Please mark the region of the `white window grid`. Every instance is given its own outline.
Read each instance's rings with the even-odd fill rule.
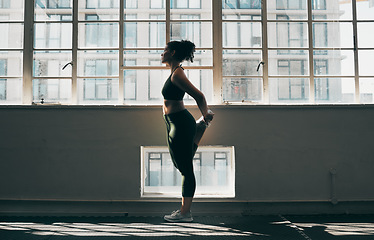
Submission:
[[[374,20],[357,20],[356,0],[352,0],[352,20],[336,20],[312,19],[312,8],[313,0],[307,0],[308,10],[308,18],[305,20],[284,20],[287,22],[299,22],[308,24],[308,48],[292,48],[292,50],[304,50],[308,51],[309,73],[307,76],[273,76],[269,75],[268,62],[268,51],[273,50],[290,50],[279,48],[269,48],[268,44],[267,27],[268,23],[277,22],[282,22],[283,20],[273,20],[267,19],[267,1],[262,1],[262,20],[222,19],[222,1],[212,1],[212,20],[201,19],[197,20],[189,19],[188,22],[211,22],[213,25],[213,44],[212,48],[205,48],[201,50],[213,50],[213,62],[212,66],[186,66],[187,69],[211,69],[213,72],[213,85],[214,96],[212,104],[222,104],[222,77],[239,78],[254,77],[258,78],[259,76],[244,75],[240,76],[223,76],[222,71],[222,50],[237,50],[238,48],[222,48],[222,22],[258,22],[262,24],[262,48],[239,48],[245,50],[257,50],[262,51],[262,61],[265,63],[262,68],[263,94],[261,103],[266,104],[270,104],[269,99],[269,78],[309,78],[309,104],[315,104],[315,78],[354,78],[354,83],[355,99],[354,103],[360,103],[360,79],[373,79],[374,76],[360,76],[359,71],[358,54],[359,50],[374,50],[372,47],[358,48],[357,33],[357,23],[373,23]],[[22,103],[27,105],[31,104],[33,100],[32,87],[33,75],[32,71],[33,47],[33,34],[34,23],[39,22],[34,20],[34,5],[33,1],[25,0],[24,5],[24,36],[23,49],[5,49],[8,51],[23,51],[23,92]],[[313,23],[319,22],[328,23],[332,22],[349,23],[353,24],[353,35],[354,43],[353,48],[313,48]],[[313,51],[321,51],[338,50],[352,50],[354,54],[354,74],[341,76],[321,75],[315,76],[314,71],[315,64],[314,61]],[[73,27],[72,38],[72,49],[58,49],[72,51],[72,60],[73,64],[71,77],[48,77],[48,79],[71,79],[72,83],[72,100],[71,104],[78,104],[77,95],[77,67],[75,63],[77,62],[78,41],[78,22],[83,23],[86,21],[78,21],[78,0],[73,0],[72,17],[72,21],[47,21],[50,23],[71,23]],[[123,66],[123,38],[119,38],[119,66],[120,72],[118,77],[119,83],[119,104],[123,104],[123,76],[122,71],[126,69],[166,69],[165,67],[153,66]],[[166,18],[164,21],[166,25],[166,42],[170,41],[170,24],[174,22],[182,22],[186,20],[175,20],[170,18],[170,1],[166,1]],[[124,12],[120,10],[120,16],[118,21],[106,20],[100,22],[117,22],[119,25],[119,35],[123,36],[123,18]],[[125,20],[128,22],[160,22],[160,20]],[[2,20],[0,23],[18,23],[21,21],[6,21]],[[146,48],[143,50],[163,50],[159,48]],[[124,1],[120,1],[120,9],[124,8]],[[44,77],[37,77],[38,80]],[[137,48],[137,50],[142,50],[142,48]],[[13,76],[8,78],[18,78]]]
[[[193,162],[194,169],[197,186],[196,187],[195,198],[235,198],[235,151],[233,146],[200,146],[197,151],[194,157]],[[181,176],[178,170],[174,167],[167,147],[165,146],[141,146],[141,185],[140,194],[142,198],[176,198],[181,197]],[[151,172],[158,174],[155,180]],[[212,176],[205,176],[208,172]],[[151,168],[155,169],[152,172]]]

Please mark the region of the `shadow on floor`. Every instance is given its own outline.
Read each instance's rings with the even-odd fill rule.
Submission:
[[[279,240],[283,239],[292,240],[296,239],[333,240],[365,240],[374,239],[374,215],[332,215],[304,216],[280,216],[252,216],[196,217],[194,223],[167,223],[160,217],[0,217],[0,240],[7,240],[23,239],[32,240],[84,240],[88,239],[99,240],[104,239],[109,240],[124,239],[186,239],[187,237],[198,240],[203,239],[228,239],[232,240],[241,239],[264,239]]]

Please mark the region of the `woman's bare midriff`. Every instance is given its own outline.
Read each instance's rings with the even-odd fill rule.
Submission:
[[[163,108],[163,112],[165,116],[166,115],[178,112],[184,110],[185,108],[183,101],[184,100],[164,100]]]

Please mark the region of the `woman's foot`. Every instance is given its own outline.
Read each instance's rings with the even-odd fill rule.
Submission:
[[[205,121],[203,116],[201,116],[196,122],[197,129],[199,130],[202,129],[200,130],[205,131],[207,127],[208,128],[209,127],[209,123],[208,123]]]
[[[193,220],[191,212],[188,212],[184,214],[181,213],[181,210],[177,210],[173,212],[169,215],[165,215],[163,219],[169,222],[192,222]]]
[[[209,126],[210,125],[206,123],[203,117],[200,117],[196,122],[196,132],[194,140],[194,143],[197,145],[199,145],[200,141],[202,138],[205,131]]]

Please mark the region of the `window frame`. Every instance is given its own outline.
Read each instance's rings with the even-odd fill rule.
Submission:
[[[235,198],[235,151],[234,146],[200,146],[195,155],[193,160],[195,169],[195,174],[197,185],[196,192],[194,198]],[[172,162],[170,159],[166,159],[168,167],[172,168],[173,179],[173,183],[178,184],[176,185],[146,186],[148,180],[148,185],[152,185],[149,183],[151,177],[149,166],[147,172],[146,165],[151,166],[145,161],[149,160],[147,156],[151,153],[159,153],[161,157],[157,158],[160,162],[160,171],[162,172],[162,167],[163,155],[168,155],[168,158],[170,158],[168,147],[164,146],[140,146],[141,156],[141,165],[140,194],[140,198],[146,199],[147,198],[181,198],[181,190],[180,181],[181,177],[179,171],[174,167]],[[228,154],[226,157],[226,182],[225,186],[205,185],[198,185],[203,182],[201,168],[196,170],[196,166],[202,166],[203,157],[202,154],[210,155],[208,158],[212,163],[210,171],[216,171],[216,160],[223,160],[221,159],[215,159],[216,153],[224,153]],[[220,191],[206,191],[207,189],[211,189],[215,187],[220,189]],[[160,175],[160,179],[162,185],[162,178]],[[164,187],[165,190],[161,189]]]
[[[322,14],[326,14],[328,6],[325,0],[321,0],[321,4],[317,4],[316,0],[306,0],[306,6],[308,13],[308,18],[303,20],[298,20],[298,22],[304,22],[308,24],[308,33],[309,45],[305,46],[305,50],[309,51],[309,76],[310,88],[309,101],[300,104],[316,104],[315,97],[316,96],[315,89],[314,78],[329,78],[338,77],[355,79],[355,98],[353,103],[360,104],[360,80],[369,79],[374,78],[374,75],[360,75],[358,62],[360,50],[374,50],[374,47],[366,48],[361,48],[357,46],[357,27],[358,23],[367,22],[374,23],[374,19],[364,20],[357,19],[357,1],[353,0],[350,6],[352,9],[352,19],[337,20],[319,19],[313,17],[313,11],[318,10]],[[354,71],[353,75],[333,76],[315,76],[313,51],[324,52],[333,48],[317,48],[313,46],[313,23],[328,23],[331,22],[344,22],[353,24],[353,31],[354,43],[353,47],[345,48],[341,50],[352,50],[354,59]],[[213,73],[213,101],[209,103],[219,105],[223,104],[238,103],[237,101],[223,101],[222,96],[222,82],[226,76],[222,75],[222,50],[227,49],[222,46],[223,42],[222,35],[222,23],[233,21],[222,18],[222,11],[226,9],[222,1],[212,1],[212,21],[213,31],[212,36],[214,44],[213,58],[213,62],[212,66],[204,67],[185,66],[188,68],[211,69]],[[21,102],[25,105],[31,105],[33,102],[32,88],[33,72],[33,59],[32,55],[33,45],[33,34],[27,34],[33,29],[34,23],[43,22],[34,20],[34,1],[24,0],[24,17],[22,21],[0,21],[8,23],[17,22],[22,22],[24,25],[24,42],[23,49],[19,49],[23,54],[22,98]],[[262,25],[262,47],[257,49],[263,52],[262,60],[266,63],[262,66],[263,72],[261,76],[263,83],[263,88],[262,99],[256,102],[246,101],[242,101],[241,104],[273,104],[270,100],[269,95],[269,79],[277,76],[269,75],[268,59],[269,61],[268,50],[275,50],[284,51],[288,49],[276,49],[268,47],[268,23],[278,22],[267,18],[267,1],[262,1],[261,9],[262,15],[262,20],[252,20],[247,22],[260,22]],[[62,21],[52,20],[47,23],[71,23],[73,26],[73,34],[72,61],[76,63],[77,57],[78,43],[78,23],[87,22],[78,20],[78,0],[71,0],[73,5],[73,12],[71,21],[61,15]],[[122,21],[124,14],[124,7],[125,1],[120,1],[119,20],[110,21],[106,20],[103,22],[118,22],[120,39],[118,51],[121,53],[124,49],[122,36],[124,31],[123,26],[126,20]],[[119,54],[119,65],[120,71],[119,78],[119,100],[117,104],[127,104],[124,96],[123,70],[130,69],[122,66],[123,60],[122,54]],[[72,80],[72,100],[69,104],[75,105],[79,104],[77,97],[77,73],[76,64],[72,68],[72,76],[68,78]],[[181,22],[181,20],[176,20],[170,19],[170,1],[165,1],[165,7],[166,19],[161,21],[166,23],[166,43],[170,38],[170,23],[175,22]],[[154,20],[132,20],[131,22],[157,22]],[[240,78],[249,78],[254,76],[233,76]],[[195,20],[193,19],[189,21],[199,21],[203,22],[208,20]],[[10,105],[6,101],[1,104]],[[5,4],[4,8],[12,7]],[[237,22],[246,22],[245,20],[241,20]],[[139,67],[138,69],[145,69],[145,67]],[[139,105],[148,105],[143,103],[139,103]],[[204,4],[200,0],[201,7]],[[330,41],[327,37],[324,41]],[[6,77],[9,79],[18,77]],[[249,48],[251,49],[258,50],[255,48]],[[298,76],[290,76],[293,78]],[[135,71],[137,66],[134,66]],[[67,77],[60,77],[64,79]]]

